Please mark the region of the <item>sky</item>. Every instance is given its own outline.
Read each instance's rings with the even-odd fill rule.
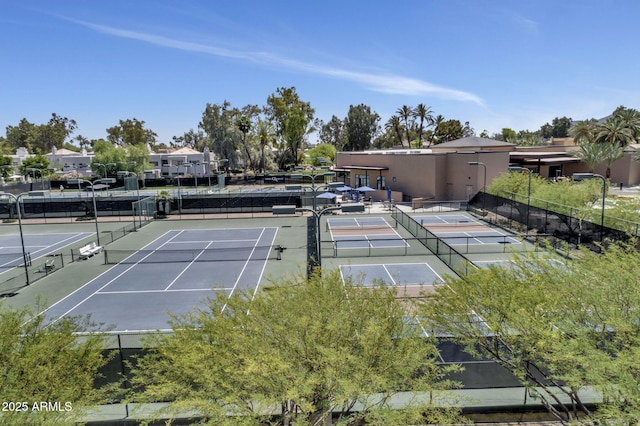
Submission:
[[[126,119],[139,119],[165,143],[197,127],[206,105],[228,101],[237,108],[250,104],[264,106],[268,97],[281,87],[295,87],[298,95],[315,109],[315,116],[327,122],[333,115],[344,119],[351,105],[365,104],[380,115],[382,126],[401,106],[427,105],[435,114],[468,123],[478,134],[484,130],[492,134],[504,128],[535,131],[558,116],[576,120],[605,117],[619,106],[640,109],[640,2],[636,0],[407,0],[400,1],[356,0],[291,1],[259,0],[0,0],[0,135],[24,118],[35,124],[46,124],[53,113],[77,121],[78,127],[73,136],[81,135],[89,139],[106,138],[106,129]]]

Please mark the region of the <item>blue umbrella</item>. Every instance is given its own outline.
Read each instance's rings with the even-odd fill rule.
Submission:
[[[367,192],[374,191],[376,190],[372,188],[367,186],[362,186],[355,189],[360,192]]]
[[[344,192],[345,191],[349,191],[353,189],[349,186],[345,185],[343,186],[342,186],[335,188],[338,191]]]
[[[338,196],[334,193],[329,192],[325,192],[316,196],[316,198],[325,199],[333,199],[337,197]]]

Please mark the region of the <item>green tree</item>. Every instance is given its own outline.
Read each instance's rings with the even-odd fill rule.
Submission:
[[[8,144],[12,146],[14,153],[16,148],[25,147],[32,153],[45,153],[50,151],[54,146],[63,147],[67,138],[77,129],[77,125],[75,121],[58,115],[53,113],[51,118],[47,124],[36,125],[23,118],[17,126],[6,126],[6,139]]]
[[[94,142],[94,149],[95,155],[92,160],[91,167],[94,172],[103,176],[106,171],[107,175],[116,173],[118,171],[128,171],[135,172],[139,177],[147,167],[150,153],[145,145],[128,145],[124,147],[115,146],[111,143],[103,140],[99,140]]]
[[[385,126],[386,130],[391,133],[395,137],[393,138],[396,142],[395,145],[399,146],[403,146],[402,126],[399,115],[392,115],[388,120]]]
[[[587,167],[590,172],[593,172],[596,166],[604,160],[604,154],[603,149],[605,145],[600,143],[590,142],[588,140],[586,136],[583,142],[581,138],[579,150],[572,153],[583,162]]]
[[[396,113],[402,121],[404,123],[404,127],[406,138],[401,141],[404,148],[406,142],[406,147],[411,147],[411,137],[410,132],[413,126],[413,121],[414,117],[412,108],[406,105],[401,106],[403,107],[397,109]]]
[[[606,143],[613,145],[616,144],[624,147],[633,142],[634,140],[634,135],[632,130],[627,125],[627,123],[618,117],[613,117],[597,127],[596,131],[595,142]]]
[[[437,141],[437,143],[441,143],[458,139],[462,138],[464,134],[464,130],[462,125],[459,120],[447,120],[439,123],[434,132],[434,137]]]
[[[439,138],[440,138],[441,129],[444,123],[445,123],[445,119],[443,115],[439,115],[434,118],[433,125],[433,131],[429,135],[429,142],[427,148],[430,148],[432,144],[436,144],[441,142]]]
[[[370,148],[373,139],[379,131],[379,124],[380,117],[376,112],[372,112],[370,107],[363,104],[355,106],[350,105],[348,114],[344,121],[344,125],[347,137],[347,142],[343,149],[350,151],[361,151]]]
[[[586,250],[572,260],[559,261],[554,254],[523,253],[515,255],[509,267],[492,266],[461,278],[447,277],[443,286],[438,286],[434,294],[427,296],[420,314],[431,319],[433,326],[465,346],[469,353],[493,360],[512,372],[549,411],[564,424],[633,424],[640,416],[640,390],[637,371],[637,358],[640,354],[640,312],[637,308],[640,298],[640,257],[633,244],[625,245],[611,245],[599,255]],[[580,391],[590,388],[604,397],[595,413],[583,402]]]
[[[334,145],[337,150],[342,150],[346,142],[346,134],[344,130],[344,121],[333,115],[330,121],[326,123],[321,122],[317,127],[320,129],[319,136],[319,143],[328,143]]]
[[[275,123],[277,132],[284,142],[284,146],[288,151],[288,156],[281,156],[280,161],[280,168],[284,168],[286,162],[290,161],[297,165],[298,163],[298,152],[305,140],[306,135],[314,130],[312,123],[315,111],[308,102],[301,101],[294,87],[285,88],[285,86],[277,89],[276,93],[271,95],[267,99],[267,105],[264,110],[268,118]]]
[[[431,126],[434,122],[434,118],[432,108],[428,107],[421,103],[417,105],[413,111],[414,117],[419,120],[418,129],[418,147],[421,148],[423,147],[423,137],[424,125],[426,121],[427,126]]]
[[[243,115],[235,120],[235,125],[240,132],[242,136],[241,140],[243,148],[243,155],[244,159],[243,161],[244,165],[243,167],[245,175],[247,170],[248,164],[252,162],[251,157],[250,150],[247,141],[247,135],[252,128],[252,124],[250,118],[244,115]]]
[[[201,129],[196,130],[190,129],[189,131],[178,137],[174,136],[173,139],[172,145],[179,146],[185,146],[203,153],[204,148],[209,148],[209,140]]]
[[[106,129],[108,141],[117,146],[134,145],[151,145],[155,143],[157,138],[157,134],[151,130],[144,127],[145,122],[134,118],[133,119],[119,120],[119,124],[110,128]]]
[[[635,109],[627,108],[620,106],[615,110],[613,115],[619,119],[624,123],[625,127],[629,128],[632,134],[635,141],[638,141],[640,138],[640,112]]]
[[[459,420],[456,412],[437,409],[427,403],[410,400],[404,410],[389,410],[390,398],[401,391],[427,392],[451,386],[443,377],[451,367],[436,365],[437,350],[431,341],[421,336],[421,330],[405,321],[407,307],[395,297],[395,292],[387,287],[364,288],[343,282],[339,271],[326,271],[321,275],[291,277],[256,295],[235,293],[228,299],[221,298],[210,301],[209,308],[172,319],[173,334],[156,337],[151,343],[149,355],[141,359],[134,371],[134,385],[144,387],[143,401],[172,401],[171,407],[179,410],[190,409],[202,414],[209,424],[258,424],[270,416],[272,424],[326,424],[331,413],[337,413],[343,424],[358,424],[370,420],[377,424],[404,424],[427,423],[435,419],[447,424]],[[267,413],[280,406],[273,417]],[[230,411],[238,416],[229,417]]]
[[[503,128],[502,131],[502,137],[503,141],[511,143],[515,143],[517,139],[517,134],[513,129],[507,128]]]
[[[77,128],[77,124],[74,120],[59,116],[57,114],[53,113],[51,118],[46,125],[41,125],[39,129],[39,134],[37,142],[33,152],[39,152],[46,153],[51,151],[54,146],[60,147],[64,147],[66,141]]]
[[[603,160],[606,166],[605,178],[609,179],[611,174],[611,167],[615,161],[623,157],[625,153],[623,146],[616,144],[603,144],[602,150]]]
[[[10,177],[13,173],[13,168],[12,166],[13,162],[11,157],[6,155],[0,154],[0,177],[2,177],[2,179],[6,179]]]
[[[20,172],[23,176],[28,176],[34,178],[43,177],[48,175],[52,173],[49,169],[49,162],[45,155],[41,154],[37,154],[30,157],[25,158],[22,162],[19,168]],[[37,169],[39,171],[34,171],[33,169]]]
[[[85,334],[81,339],[75,333],[92,331],[96,327],[86,319],[78,318],[63,319],[54,323],[47,324],[43,314],[36,315],[29,309],[14,310],[6,306],[0,306],[0,366],[0,397],[2,401],[17,403],[25,410],[1,410],[0,421],[3,425],[62,425],[67,424],[71,425],[80,420],[87,409],[95,405],[111,402],[108,398],[115,389],[111,386],[102,388],[96,387],[96,380],[100,377],[99,371],[109,360],[102,352],[105,346],[103,334]],[[60,402],[60,410],[35,410],[33,405],[41,401]]]
[[[266,167],[265,148],[273,143],[275,139],[275,130],[273,126],[268,120],[258,119],[256,126],[256,134],[260,145],[261,159],[261,167],[262,173],[266,173]]]
[[[211,142],[211,146],[213,151],[219,159],[227,159],[225,167],[233,167],[237,165],[238,161],[237,151],[241,143],[240,133],[236,129],[234,124],[238,111],[236,108],[232,108],[230,103],[226,100],[221,104],[207,104],[205,110],[202,115],[202,119],[199,125],[207,135]]]
[[[323,160],[328,162],[332,164],[335,162],[336,154],[336,148],[331,144],[323,143],[317,145],[307,153],[308,159],[310,163],[314,166],[320,166],[324,165]]]
[[[593,119],[585,120],[579,121],[572,126],[569,130],[569,135],[574,138],[574,143],[577,144],[590,143],[595,141],[595,134],[597,126],[597,121]]]
[[[36,145],[36,141],[38,137],[38,127],[34,124],[30,122],[25,118],[22,118],[17,126],[12,126],[10,125],[6,127],[6,142],[11,146],[14,154],[17,148],[23,147],[27,148],[31,153]]]
[[[569,131],[572,122],[571,118],[565,117],[557,117],[552,120],[552,124],[546,123],[545,125],[541,126],[540,131],[543,138],[547,139],[552,137],[557,138],[563,138],[569,136]]]

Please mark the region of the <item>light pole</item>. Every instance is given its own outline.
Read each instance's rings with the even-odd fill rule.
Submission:
[[[185,169],[185,174],[187,170],[187,169],[191,169],[195,167],[194,166],[192,163],[186,163],[182,165]],[[195,191],[197,195],[197,180],[196,173],[198,172],[194,172],[193,174],[195,185]]]
[[[34,176],[36,179],[37,182],[37,177],[35,176],[35,172],[39,172],[40,174],[41,181],[42,185],[42,190],[44,190],[44,177],[42,169],[34,167],[30,168],[28,168],[24,169],[28,172],[30,172],[34,173]]]
[[[96,231],[96,242],[98,246],[100,245],[99,232],[98,218],[98,214],[94,187],[96,182],[102,181],[102,179],[98,179],[92,182],[84,179],[71,179],[67,181],[68,186],[69,185],[77,183],[80,188],[81,183],[88,183],[91,185],[93,205],[95,225]]]
[[[321,256],[321,219],[322,215],[328,212],[345,209],[346,212],[347,207],[343,206],[328,207],[318,212],[314,209],[302,207],[297,207],[294,205],[274,205],[272,208],[272,214],[276,215],[281,214],[294,214],[297,212],[310,212],[315,216],[316,222],[315,227],[316,225],[315,236],[316,240],[317,262],[317,266],[322,267]],[[364,204],[355,204],[348,207],[348,212],[364,212]]]
[[[27,254],[25,248],[23,232],[21,220],[21,211],[19,202],[21,197],[28,195],[32,193],[37,193],[32,191],[32,192],[23,193],[16,195],[9,193],[4,192],[0,192],[0,196],[7,196],[13,198],[16,204],[17,215],[18,219],[19,231],[20,236],[24,267],[26,280],[26,286],[30,286],[30,282],[28,268],[28,261]],[[41,191],[37,191],[38,195],[42,193]]]
[[[101,174],[101,177],[104,178],[108,177],[107,174],[107,165],[105,164],[99,163],[95,163],[96,162],[92,163],[92,165],[98,167],[102,167],[104,171],[104,174]]]
[[[529,222],[530,206],[531,188],[532,170],[528,168],[521,167],[517,167],[513,166],[515,167],[510,167],[507,169],[511,172],[528,172],[528,182],[527,203],[526,224],[526,228],[528,231],[529,227]]]
[[[136,188],[138,201],[140,200],[139,185],[138,180],[139,182],[139,177],[135,172],[127,171],[118,171],[117,174],[117,176],[123,176],[123,177],[132,175],[135,176],[136,180]]]
[[[604,224],[605,210],[606,188],[606,179],[602,175],[591,173],[574,173],[572,176],[575,181],[580,181],[589,179],[598,178],[602,180],[602,197],[601,220],[601,224],[600,241],[602,242],[604,238]]]
[[[315,178],[321,176],[326,177],[335,176],[335,172],[328,172],[324,173],[314,174],[316,173],[308,174],[292,174],[289,176],[293,179],[298,179],[303,180],[305,176],[311,177],[311,182],[312,186],[311,188],[313,196],[313,202],[312,200],[313,209],[316,210],[317,206],[316,197],[316,193],[317,189],[315,185]]]
[[[486,211],[485,209],[486,187],[486,179],[487,169],[485,164],[481,162],[475,161],[471,161],[467,163],[469,164],[467,165],[477,166],[482,166],[484,171],[483,185],[482,192],[483,192],[482,199],[482,205],[483,215]]]

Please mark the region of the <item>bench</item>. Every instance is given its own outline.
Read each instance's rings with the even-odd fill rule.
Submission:
[[[55,258],[48,259],[45,263],[37,272],[41,272],[46,273],[52,272],[55,268]]]
[[[103,248],[103,247],[99,246],[94,242],[92,242],[84,246],[79,249],[80,258],[83,259],[87,259],[92,256],[101,252]]]

